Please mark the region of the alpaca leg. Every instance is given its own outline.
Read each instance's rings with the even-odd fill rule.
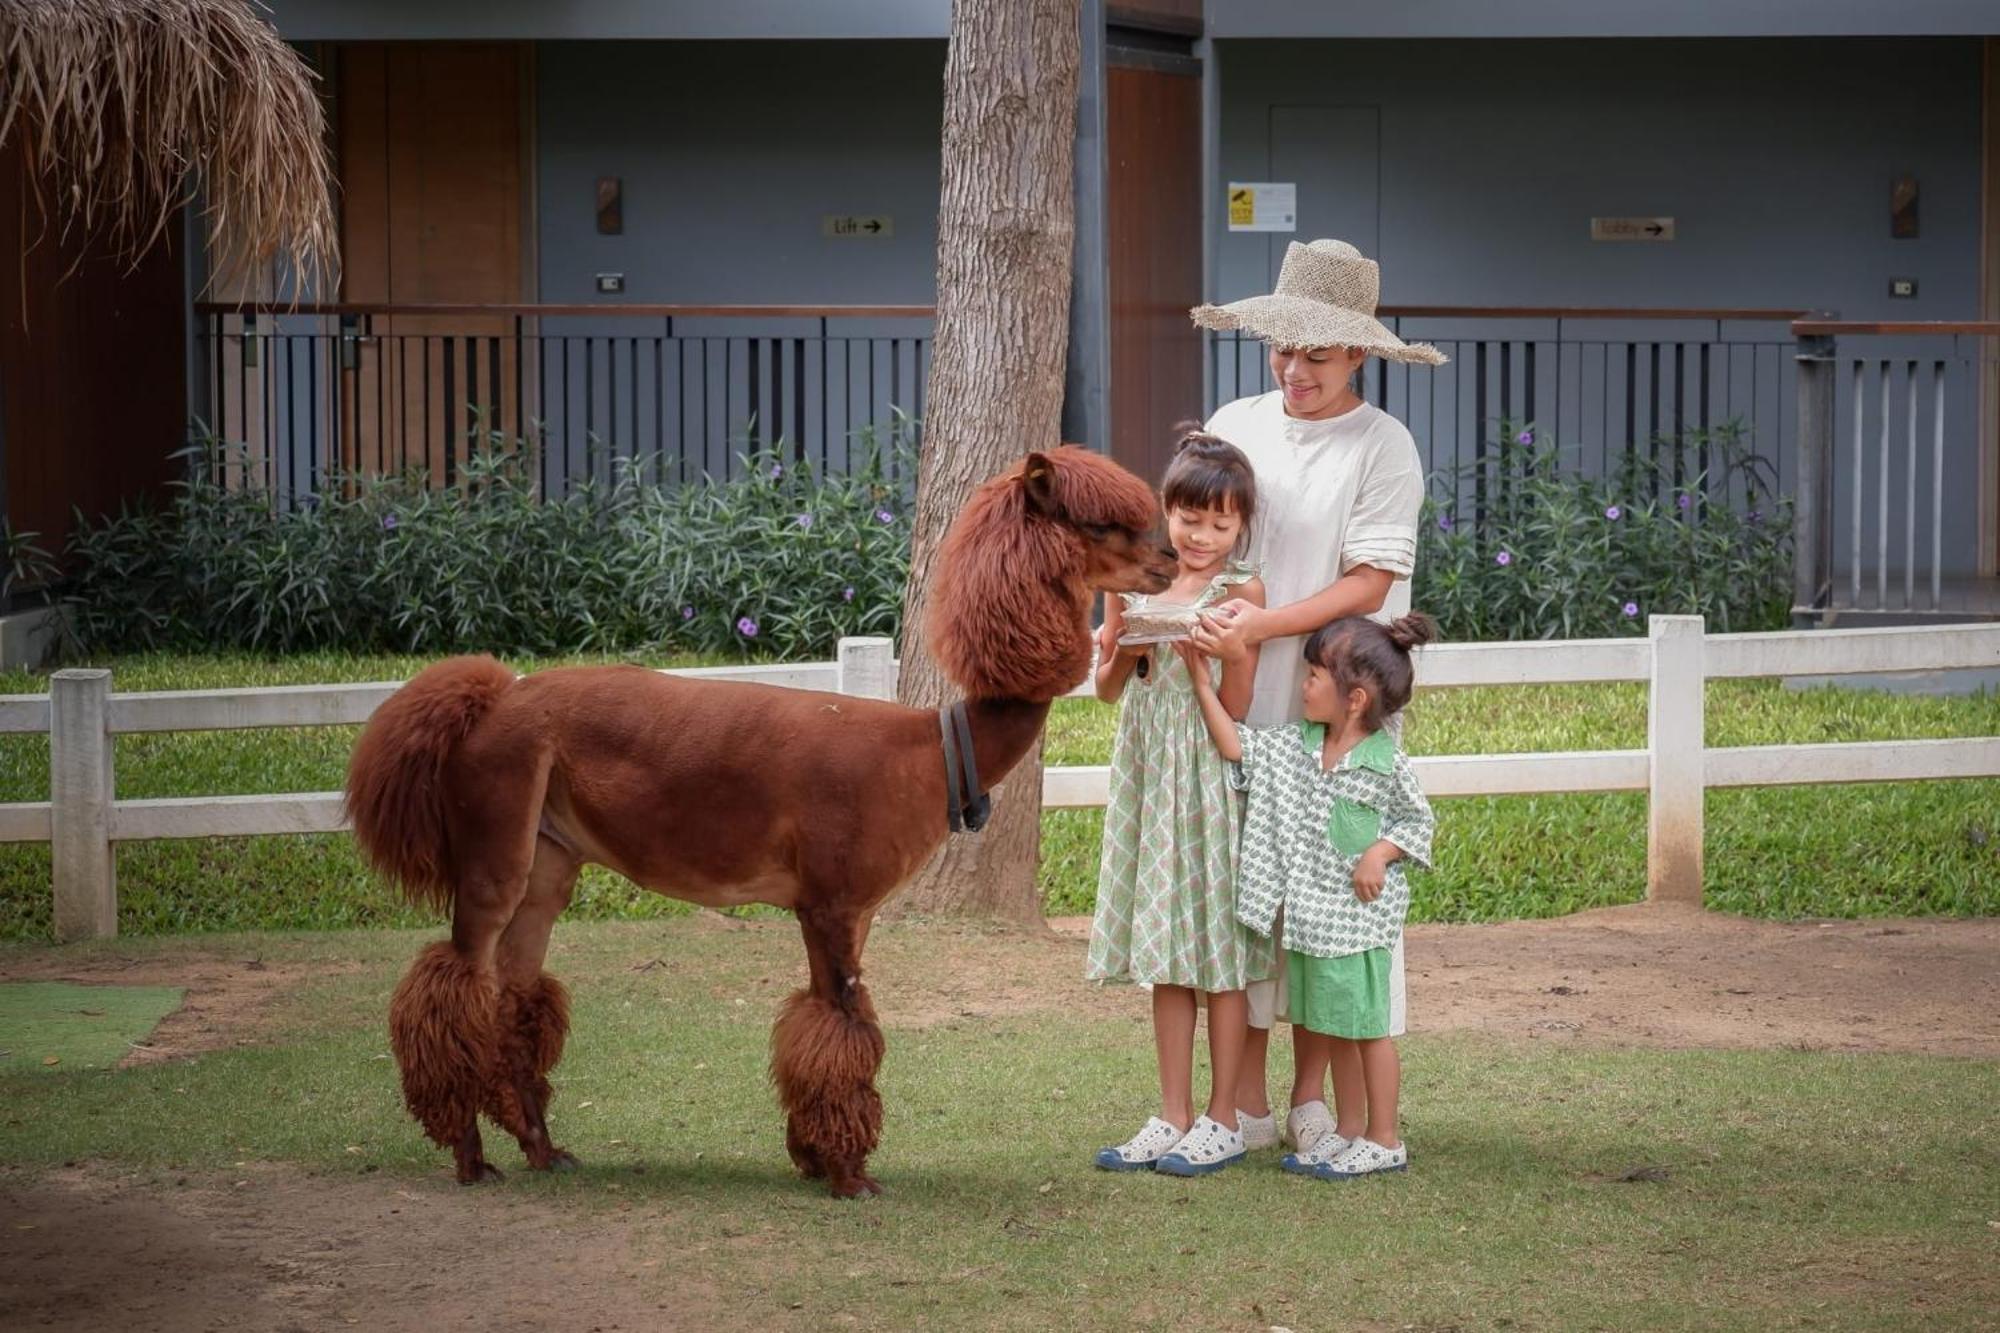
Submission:
[[[545,1115],[553,1091],[546,1074],[560,1059],[568,1027],[568,994],[559,981],[541,970],[554,923],[569,901],[580,863],[551,840],[541,839],[529,877],[527,894],[500,939],[497,956],[500,989],[497,1034],[498,1067],[489,1089],[486,1112],[516,1138],[531,1168],[569,1170],[579,1164],[573,1155],[551,1143]]]
[[[463,954],[453,943],[440,941],[424,948],[395,991],[390,1010],[390,1038],[400,1071],[406,1106],[433,1141],[454,1151],[457,1179],[464,1185],[501,1177],[484,1158],[476,1121],[492,1062],[495,985],[491,973]]]
[[[884,1041],[870,998],[859,980],[858,954],[862,931],[856,922],[801,913],[812,983],[786,999],[773,1033],[772,1076],[787,1117],[787,1149],[795,1163],[807,1178],[827,1177],[832,1192],[841,1197],[880,1193],[882,1188],[866,1172],[866,1162],[880,1138],[881,1103],[872,1081],[883,1057]]]

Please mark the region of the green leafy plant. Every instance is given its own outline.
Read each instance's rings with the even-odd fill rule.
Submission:
[[[1793,501],[1777,495],[1769,462],[1750,452],[1741,423],[1686,434],[1655,457],[1629,453],[1604,477],[1585,476],[1529,424],[1503,422],[1488,462],[1435,475],[1420,524],[1413,601],[1438,619],[1444,636],[1457,640],[1599,637],[1642,633],[1650,614],[1701,614],[1714,632],[1779,629],[1789,622]]]
[[[841,634],[895,634],[908,562],[913,421],[901,417],[885,439],[859,438],[846,471],[827,474],[779,449],[744,456],[739,477],[660,486],[626,463],[551,500],[537,493],[538,441],[483,431],[449,486],[432,486],[421,472],[392,478],[326,477],[317,493],[294,502],[228,481],[246,474],[238,448],[207,439],[187,450],[188,473],[167,505],[132,508],[103,522],[80,522],[70,546],[77,648],[94,653],[171,648],[240,649],[274,654],[318,650],[543,654],[658,649],[793,658],[830,656]]]
[[[59,576],[58,566],[48,552],[37,544],[38,533],[33,531],[16,531],[9,520],[0,517],[0,608],[12,609],[22,596],[43,593]]]

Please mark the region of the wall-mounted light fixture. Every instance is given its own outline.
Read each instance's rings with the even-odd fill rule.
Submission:
[[[622,180],[614,175],[597,178],[596,187],[596,228],[599,234],[613,235],[622,234]]]

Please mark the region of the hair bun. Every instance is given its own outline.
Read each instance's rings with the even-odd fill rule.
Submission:
[[[1421,611],[1413,611],[1391,622],[1386,628],[1389,639],[1400,651],[1408,652],[1417,647],[1437,641],[1437,625],[1431,617]]]
[[[1201,422],[1192,420],[1179,423],[1175,429],[1175,455],[1191,450],[1210,452],[1232,448],[1227,442],[1205,430]]]

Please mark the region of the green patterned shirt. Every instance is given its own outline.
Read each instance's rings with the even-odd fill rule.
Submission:
[[[1320,767],[1326,726],[1308,722],[1275,727],[1238,726],[1243,755],[1232,771],[1232,785],[1249,792],[1239,859],[1237,916],[1244,925],[1268,937],[1283,908],[1283,947],[1315,957],[1340,957],[1396,943],[1408,905],[1409,891],[1403,859],[1428,867],[1435,818],[1407,760],[1386,730],[1364,737],[1330,772]],[[1381,838],[1395,843],[1405,855],[1387,867],[1383,892],[1368,904],[1353,895],[1352,874],[1361,854]]]

